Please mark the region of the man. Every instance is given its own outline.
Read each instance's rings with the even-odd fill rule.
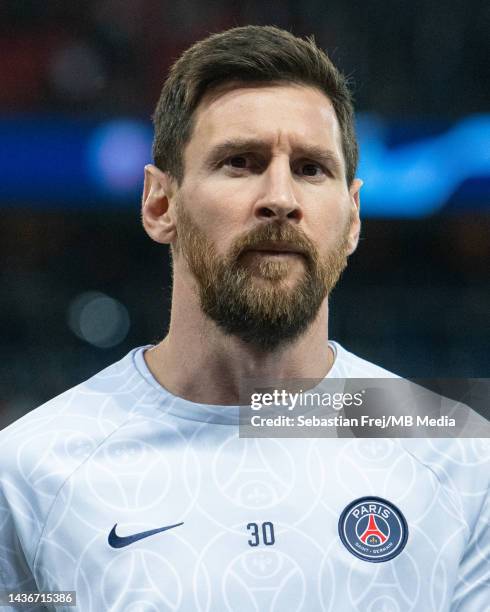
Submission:
[[[19,591],[76,591],[79,610],[198,610],[473,611],[487,609],[485,586],[488,534],[485,530],[487,478],[483,448],[476,442],[376,440],[247,439],[238,437],[238,407],[243,380],[265,376],[277,379],[382,378],[394,375],[353,355],[328,338],[328,296],[359,239],[360,180],[356,178],[357,150],[350,96],[344,78],[316,45],[273,27],[251,27],[233,29],[197,43],[175,62],[155,112],[154,165],[146,166],[142,218],[150,238],[171,246],[173,270],[172,312],[168,335],[158,346],[137,348],[119,362],[29,414],[1,433],[0,488],[0,588]]]

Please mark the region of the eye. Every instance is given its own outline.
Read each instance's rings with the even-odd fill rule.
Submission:
[[[252,154],[237,154],[229,157],[222,162],[222,166],[227,169],[232,171],[243,170],[254,172],[259,170],[260,165],[260,161]]]
[[[229,158],[225,161],[225,165],[227,162],[231,167],[236,168],[246,168],[249,160],[246,155],[236,155]]]
[[[300,164],[299,169],[300,173],[305,176],[316,177],[322,176],[326,173],[323,168],[320,164],[312,162],[306,162]]]

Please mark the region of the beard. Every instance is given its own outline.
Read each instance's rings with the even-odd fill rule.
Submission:
[[[342,232],[335,248],[322,257],[312,242],[301,229],[293,226],[288,222],[276,222],[264,223],[234,241],[227,255],[218,255],[215,247],[192,218],[181,201],[177,204],[177,242],[173,251],[183,255],[197,283],[202,312],[210,319],[227,335],[232,335],[261,352],[271,352],[293,341],[303,334],[316,317],[323,301],[334,287],[347,263],[349,230],[352,222],[351,217]],[[294,256],[292,263],[289,259],[276,261],[272,258],[250,253],[257,246],[271,245],[277,242],[285,243],[300,254]],[[288,281],[293,263],[300,263],[303,269],[299,279],[292,284]],[[295,258],[301,258],[301,262],[294,262]]]

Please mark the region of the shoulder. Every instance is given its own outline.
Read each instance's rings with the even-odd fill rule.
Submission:
[[[3,448],[19,448],[23,445],[35,450],[41,445],[44,449],[48,439],[52,442],[63,440],[66,444],[73,434],[86,435],[95,440],[107,437],[112,429],[131,415],[137,407],[143,389],[148,385],[134,365],[133,360],[136,349],[119,361],[109,366],[85,381],[66,391],[23,416],[0,432],[0,442]],[[0,467],[5,456],[3,452],[0,461]]]
[[[65,392],[32,411],[0,432],[0,513],[16,517],[15,523],[23,530],[25,539],[35,545],[39,538],[43,524],[58,493],[73,473],[109,438],[119,429],[139,415],[142,403],[154,391],[139,373],[133,362],[134,350],[120,361],[108,367],[86,381]]]
[[[490,441],[485,438],[398,438],[393,441],[403,452],[409,454],[416,463],[431,471],[441,486],[452,500],[454,509],[465,521],[470,529],[481,514],[484,500],[490,486]],[[349,352],[337,343],[331,342],[337,355],[329,377],[357,378],[361,379],[372,378],[396,378],[401,379],[397,375]]]
[[[399,376],[348,351],[337,342],[329,341],[335,353],[335,359],[334,364],[328,376],[336,378],[398,378]]]
[[[464,516],[470,530],[474,527],[475,522],[482,512],[485,499],[490,486],[490,440],[483,438],[440,438],[412,439],[406,438],[395,441],[419,463],[427,467],[436,477],[441,485],[451,496],[458,512]]]

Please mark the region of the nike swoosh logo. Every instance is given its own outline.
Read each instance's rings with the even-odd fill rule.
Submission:
[[[111,547],[116,548],[122,548],[131,544],[138,541],[148,537],[174,528],[184,524],[185,523],[181,522],[176,524],[163,527],[138,533],[133,535],[120,537],[116,534],[116,530],[117,524],[115,524],[110,533],[108,537],[108,542]]]

